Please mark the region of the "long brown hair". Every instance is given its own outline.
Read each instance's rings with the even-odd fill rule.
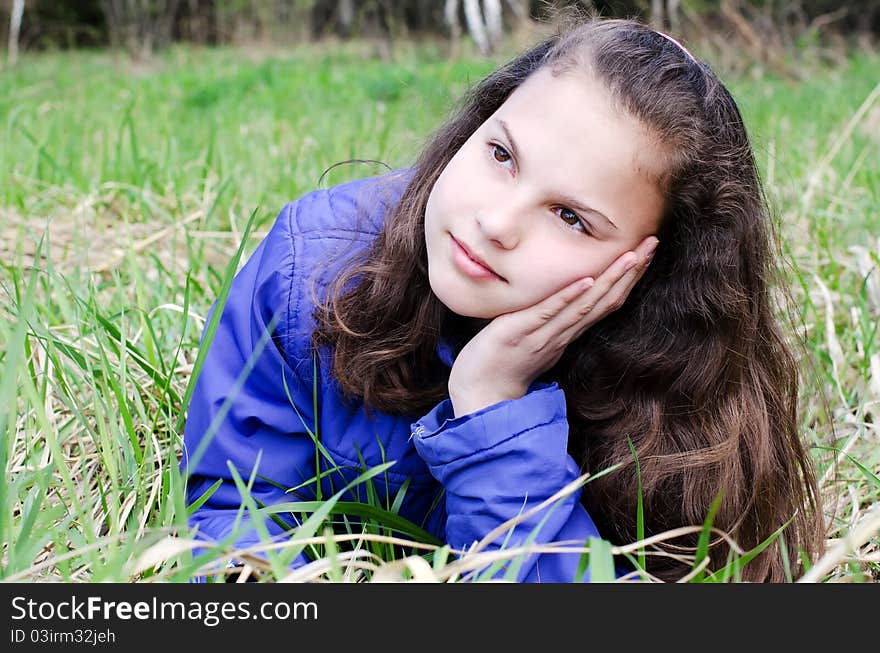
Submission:
[[[708,65],[692,60],[678,45],[637,21],[590,19],[562,26],[556,33],[490,74],[467,92],[458,110],[428,141],[410,172],[412,176],[368,252],[340,273],[316,308],[312,347],[333,346],[333,374],[345,396],[388,414],[419,416],[447,397],[448,368],[438,365],[436,347],[441,337],[462,346],[480,327],[473,321],[453,314],[429,288],[424,227],[425,204],[436,179],[459,148],[529,75],[543,67],[590,72],[602,80],[617,106],[647,127],[669,155],[661,184],[666,201],[655,258],[624,304],[571,343],[556,366],[540,378],[556,381],[566,394],[569,424],[569,451],[584,471],[596,473],[616,464],[620,466],[585,485],[581,499],[605,539],[621,544],[636,540],[639,481],[643,498],[645,535],[660,534],[676,527],[701,525],[718,493],[723,497],[713,522],[746,550],[755,547],[791,519],[783,537],[745,566],[740,575],[745,581],[784,581],[786,557],[793,575],[800,574],[802,556],[811,560],[820,552],[824,529],[814,472],[798,431],[798,366],[774,316],[770,289],[783,282],[774,265],[778,242],[743,120],[733,98]],[[690,567],[671,554],[648,556],[648,570],[661,579],[679,579]],[[709,548],[712,569],[724,565],[730,549],[721,537]],[[696,543],[695,535],[664,543],[670,553]]]

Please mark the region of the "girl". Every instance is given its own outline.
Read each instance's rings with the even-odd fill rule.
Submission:
[[[270,535],[284,538],[285,527],[253,510],[240,516],[241,499],[231,470],[252,481],[251,496],[261,505],[327,496],[367,468],[395,460],[377,489],[384,504],[400,498],[399,513],[461,551],[523,512],[527,516],[493,546],[566,541],[581,546],[592,536],[623,544],[637,540],[638,497],[643,497],[645,536],[703,523],[717,495],[721,497],[713,522],[745,550],[758,546],[785,524],[786,530],[741,571],[747,581],[780,581],[818,554],[824,530],[811,463],[797,433],[797,367],[776,322],[769,298],[774,237],[747,134],[735,101],[710,69],[670,38],[634,21],[592,19],[568,27],[495,71],[470,90],[460,111],[435,133],[411,168],[310,193],[282,210],[273,228],[234,280],[191,400],[185,434],[189,501],[207,498],[190,518],[200,537],[250,546]],[[528,556],[515,573],[519,581],[569,581],[578,579],[579,554],[547,553]],[[660,580],[677,580],[692,567],[683,556],[699,534],[662,541],[662,550],[647,558],[648,572]],[[597,476],[575,493],[532,511],[585,472]],[[710,546],[711,569],[728,562],[730,541],[719,537]]]

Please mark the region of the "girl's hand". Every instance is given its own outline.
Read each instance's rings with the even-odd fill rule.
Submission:
[[[596,322],[622,305],[631,290],[646,270],[658,242],[657,237],[649,236],[633,251],[627,252],[610,265],[595,281],[591,278],[580,279],[535,305],[510,313],[499,315],[471,339],[457,356],[451,371],[448,386],[455,416],[466,414],[503,400],[522,397],[535,378],[555,365],[568,345]]]

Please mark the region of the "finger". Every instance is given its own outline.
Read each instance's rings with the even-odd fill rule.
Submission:
[[[534,307],[536,311],[530,320],[531,327],[526,333],[538,335],[543,343],[558,339],[559,335],[580,324],[591,314],[595,305],[608,291],[615,281],[625,274],[630,264],[635,262],[635,256],[632,251],[618,258],[597,280],[592,283],[587,279],[572,284]]]
[[[638,261],[636,252],[628,252],[620,257],[603,272],[592,286],[575,301],[570,302],[567,310],[561,313],[560,318],[552,327],[560,334],[582,325],[589,325],[598,320],[598,316],[591,318],[601,306],[602,299],[626,282],[632,276],[638,274]]]
[[[625,299],[647,270],[650,264],[659,242],[657,238],[652,236],[644,240],[638,250],[640,257],[638,263],[625,274],[622,280],[626,282],[623,290],[623,299]]]
[[[528,308],[512,314],[520,318],[523,322],[523,331],[528,334],[533,333],[555,318],[594,284],[595,280],[591,277],[576,280],[550,296]]]
[[[590,321],[588,316],[595,313],[595,309],[603,297],[614,289],[623,280],[623,289],[633,286],[645,269],[637,263],[647,260],[658,242],[656,237],[650,236],[641,242],[635,251],[628,252],[621,256],[613,263],[595,281],[590,277],[576,281],[524,312],[528,324],[522,328],[529,334],[542,330],[546,331],[545,340],[578,326],[586,328],[601,317],[597,316]]]
[[[624,277],[635,273],[639,260],[638,254],[634,251],[630,251],[620,257],[613,263],[597,278],[595,283],[588,293],[589,297],[585,297],[586,302],[594,305],[598,299],[605,295]]]
[[[560,321],[564,326],[561,331],[561,336],[570,340],[577,337],[593,324],[609,313],[621,307],[632,289],[647,269],[658,241],[652,236],[641,243],[635,252],[630,252],[622,256],[603,273],[594,285],[580,300],[573,302],[569,310]]]
[[[602,297],[621,287],[628,289],[632,288],[647,268],[659,241],[656,237],[650,236],[641,242],[637,248],[623,255],[604,272],[598,279],[590,293]],[[592,303],[597,304],[598,300]]]
[[[639,260],[631,267],[615,282],[604,296],[597,301],[594,310],[605,308],[610,308],[610,310],[616,310],[621,307],[626,298],[634,287],[642,277],[650,264],[654,249],[653,245],[645,249]]]

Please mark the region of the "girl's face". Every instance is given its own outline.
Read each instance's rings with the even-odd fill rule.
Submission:
[[[425,230],[430,288],[451,311],[463,316],[489,319],[533,305],[581,277],[597,276],[623,253],[630,250],[658,229],[664,201],[655,181],[662,169],[659,151],[638,121],[614,108],[604,87],[583,73],[566,72],[556,78],[544,67],[530,76],[462,146],[443,170],[429,196],[426,207]],[[469,259],[478,257],[494,274]]]

